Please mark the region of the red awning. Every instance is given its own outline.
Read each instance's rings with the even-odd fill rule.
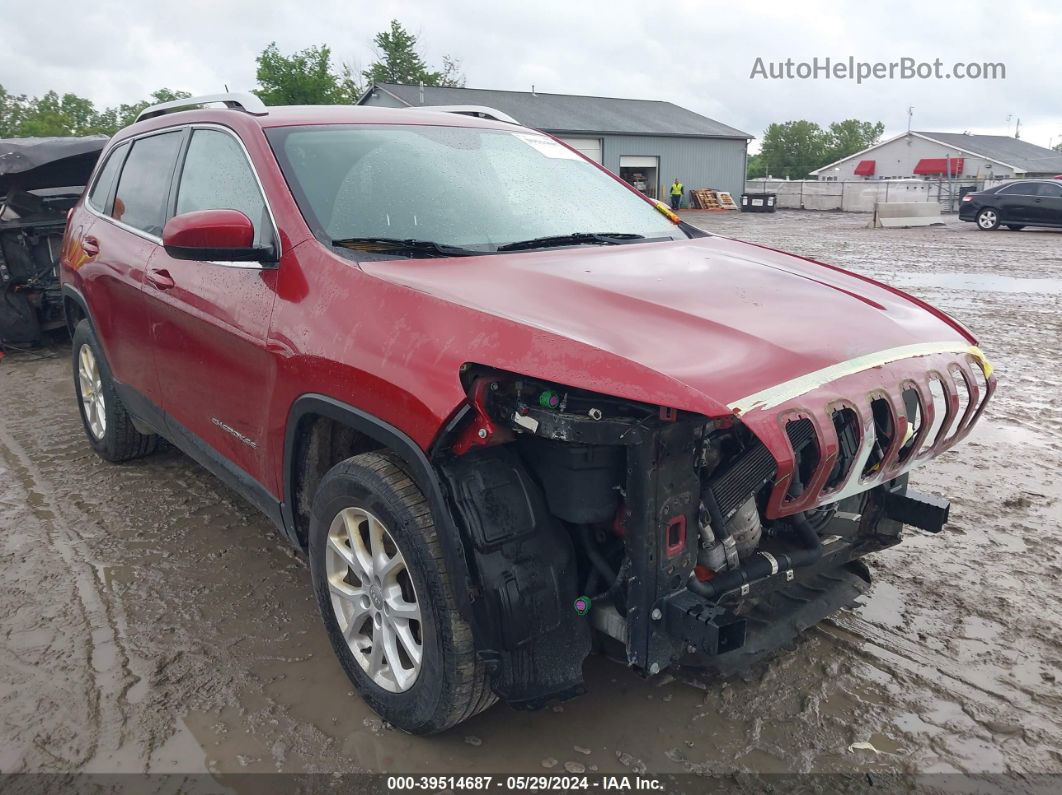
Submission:
[[[913,172],[915,175],[934,176],[941,176],[946,175],[949,160],[945,158],[930,158],[919,160]],[[964,162],[964,158],[950,158],[951,176],[957,176],[962,173]]]
[[[854,170],[854,175],[859,176],[871,176],[875,174],[876,160],[861,160]]]

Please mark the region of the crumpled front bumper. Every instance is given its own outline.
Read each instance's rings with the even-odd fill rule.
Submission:
[[[966,436],[981,415],[997,384],[991,367],[979,348],[956,343],[931,343],[884,351],[835,365],[751,395],[729,406],[765,445],[778,466],[766,510],[768,518],[779,518],[837,501],[891,481],[954,446]],[[811,421],[819,453],[817,464],[798,495],[789,493],[797,456],[787,431],[790,424],[803,420]],[[834,415],[843,409],[851,410],[858,436],[857,453],[847,461],[843,473],[834,472],[840,446]],[[879,413],[886,408],[894,430],[875,465],[867,467],[870,456],[881,439],[877,431],[872,405],[878,401]],[[917,396],[920,416],[913,441],[908,437],[912,422],[903,395],[911,389]],[[939,382],[941,395],[934,400],[931,382]],[[942,410],[944,419],[938,424],[934,421]]]

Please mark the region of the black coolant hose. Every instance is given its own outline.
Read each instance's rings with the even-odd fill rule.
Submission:
[[[760,551],[739,568],[726,571],[709,581],[703,583],[694,576],[686,583],[689,589],[706,598],[713,599],[729,591],[748,583],[768,577],[783,571],[809,566],[819,560],[822,555],[822,543],[817,533],[807,520],[803,512],[792,515],[790,522],[804,548],[796,551],[776,555],[765,551]]]

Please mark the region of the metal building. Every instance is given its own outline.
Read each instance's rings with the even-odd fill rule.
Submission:
[[[1017,177],[1051,177],[1062,173],[1062,153],[1011,137],[961,133],[912,131],[897,136],[811,172],[818,180],[841,181],[907,178],[987,180]]]
[[[738,194],[743,190],[748,134],[668,102],[542,93],[375,83],[360,98],[357,104],[396,107],[447,105],[483,105],[505,112],[522,124],[555,135],[654,198],[666,198],[672,180],[677,177],[688,189],[711,188]]]

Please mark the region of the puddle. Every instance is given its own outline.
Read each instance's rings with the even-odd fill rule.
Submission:
[[[888,282],[899,287],[922,287],[981,292],[1012,293],[1031,293],[1055,295],[1062,295],[1062,278],[1024,278],[993,274],[956,273],[936,272],[923,273],[917,272],[901,272],[889,278]]]

